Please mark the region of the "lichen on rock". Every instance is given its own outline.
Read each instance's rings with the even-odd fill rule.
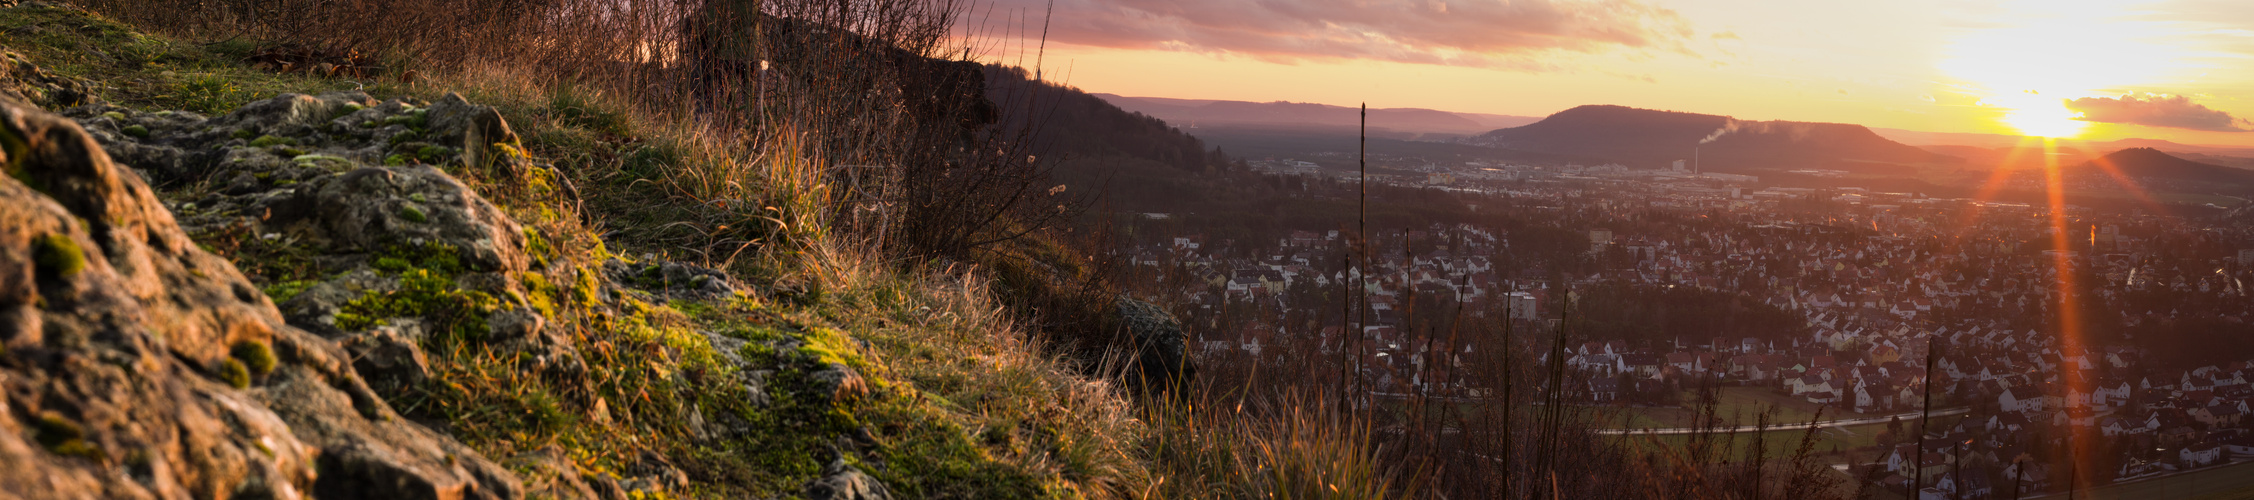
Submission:
[[[0,102],[0,131],[15,142],[6,160],[19,175],[0,179],[0,340],[7,352],[0,368],[0,447],[0,491],[31,497],[293,498],[309,493],[328,498],[515,498],[524,495],[514,474],[447,437],[401,419],[356,376],[337,344],[287,324],[280,313],[232,264],[197,247],[138,174],[113,162],[95,136],[78,124],[16,102]],[[181,129],[148,125],[155,138]],[[82,254],[83,261],[56,260],[57,252]]]

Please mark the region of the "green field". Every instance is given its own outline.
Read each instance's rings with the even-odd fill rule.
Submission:
[[[1852,412],[1836,405],[1819,405],[1777,393],[1765,387],[1725,387],[1717,390],[1717,399],[1714,413],[1729,425],[1755,425],[1760,414],[1773,408],[1775,412],[1768,421],[1772,424],[1805,423],[1816,417],[1820,408],[1822,420],[1866,418],[1873,415]],[[1696,426],[1696,412],[1687,406],[1695,405],[1696,393],[1687,391],[1679,396],[1685,408],[1645,408],[1635,407],[1604,410],[1603,414],[1609,426],[1623,428],[1666,428]]]

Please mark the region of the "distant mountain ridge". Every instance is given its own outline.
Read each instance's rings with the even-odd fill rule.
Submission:
[[[1955,158],[1889,140],[1858,124],[1739,120],[1728,116],[1644,109],[1612,105],[1583,105],[1557,113],[1529,125],[1496,130],[1461,141],[1470,144],[1525,151],[1606,159],[1636,168],[1662,168],[1677,160],[1695,160],[1710,171],[1747,171],[1816,168],[1871,172],[1901,169],[1888,164],[1954,162]]]
[[[2020,136],[2003,134],[1928,132],[1876,127],[1871,127],[1874,133],[1894,141],[1925,147],[1940,146],[1969,146],[1987,148],[2007,148],[2016,146],[2027,138]],[[2083,144],[2089,149],[2105,151],[2139,147],[2153,148],[2174,155],[2196,154],[2241,157],[2254,157],[2254,147],[2186,144],[2166,140],[2135,138],[2128,138],[2109,141],[2065,141],[2070,144]]]
[[[1103,92],[1093,95],[1125,110],[1159,118],[1181,127],[1190,127],[1202,124],[1228,125],[1306,127],[1312,126],[1349,127],[1360,125],[1358,108],[1311,103],[1204,100],[1122,96]],[[1538,118],[1517,116],[1451,112],[1419,108],[1374,108],[1369,110],[1369,125],[1373,130],[1412,134],[1473,135],[1497,128],[1531,123]]]
[[[2070,168],[2071,175],[2094,176],[2111,176],[2114,171],[2129,178],[2165,180],[2207,184],[2230,184],[2245,187],[2254,187],[2254,171],[2233,168],[2183,159],[2153,148],[2126,148]]]

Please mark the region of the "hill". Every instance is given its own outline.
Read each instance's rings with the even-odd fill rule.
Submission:
[[[2250,171],[2188,160],[2151,148],[2128,148],[2073,166],[2069,175],[2098,176],[2116,173],[2130,178],[2156,182],[2167,182],[2224,185],[2254,188],[2254,171]]]
[[[1359,125],[1359,109],[1332,105],[1278,101],[1264,103],[1218,100],[1199,100],[1120,96],[1113,94],[1098,93],[1094,95],[1123,109],[1160,118],[1182,126],[1230,125],[1235,126],[1320,126],[1351,127]],[[1500,115],[1464,114],[1421,108],[1378,108],[1369,110],[1369,125],[1374,135],[1412,140],[1427,135],[1472,135],[1494,128],[1531,122],[1535,118]]]
[[[1040,131],[1031,138],[1033,151],[1043,155],[1060,155],[1079,158],[1125,157],[1150,161],[1188,172],[1201,172],[1226,162],[1226,157],[1209,151],[1203,142],[1157,117],[1122,109],[1112,102],[1068,86],[1032,79],[1023,68],[990,65],[985,68],[987,95],[1002,111],[1004,128]]]
[[[1472,144],[1516,150],[1606,159],[1636,168],[1662,168],[1677,160],[1696,160],[1708,171],[1742,171],[1817,168],[1877,173],[1896,170],[1886,164],[1947,163],[1955,159],[1888,140],[1859,125],[1780,121],[1744,121],[1725,116],[1642,109],[1609,105],[1588,105],[1568,109],[1528,125],[1492,131],[1463,141]]]

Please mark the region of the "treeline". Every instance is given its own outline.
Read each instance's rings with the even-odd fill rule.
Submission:
[[[1035,130],[1028,139],[1032,150],[1039,154],[1084,159],[1119,157],[1145,160],[1186,172],[1207,172],[1224,167],[1229,163],[1226,155],[1208,148],[1200,139],[1184,133],[1157,118],[1126,111],[1078,89],[1039,79],[1022,67],[984,65],[987,98],[1002,107],[1004,130]]]

